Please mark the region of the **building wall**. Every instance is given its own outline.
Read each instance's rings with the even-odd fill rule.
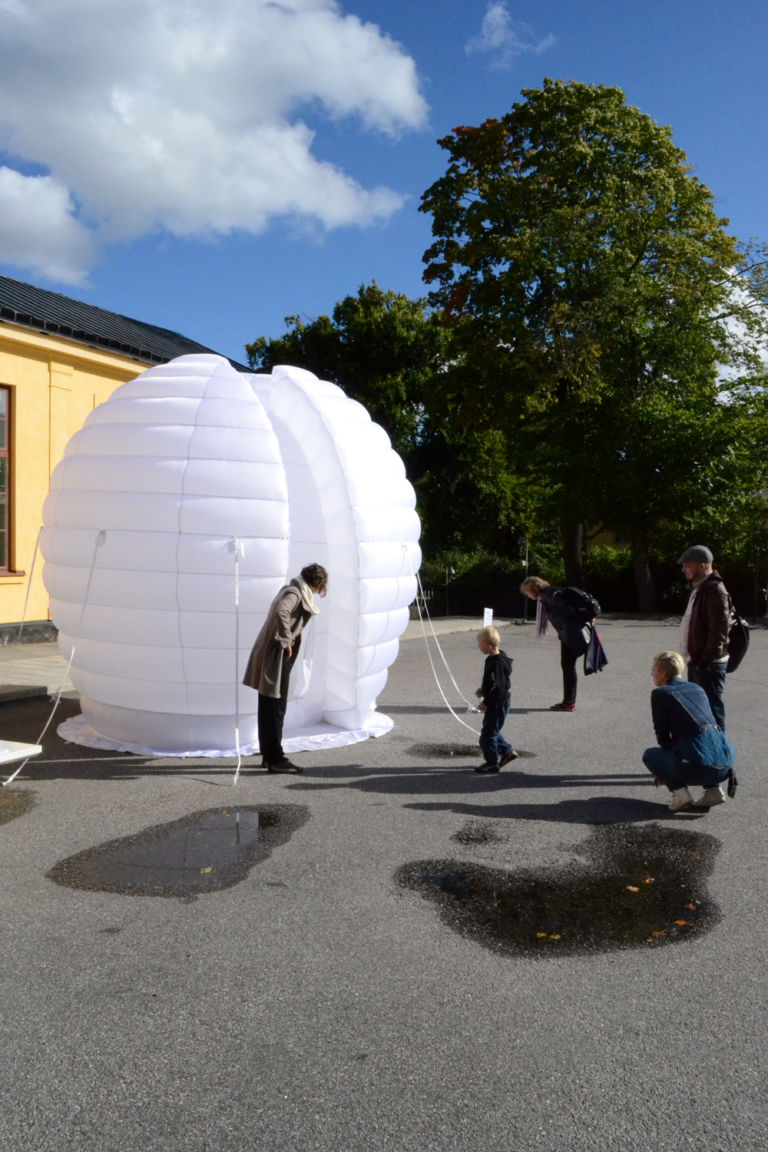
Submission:
[[[38,553],[32,573],[33,557],[42,520],[42,506],[49,489],[50,477],[71,436],[81,427],[88,414],[120,385],[144,371],[150,364],[121,355],[107,352],[5,322],[0,322],[0,385],[11,387],[11,446],[10,563],[15,572],[0,575],[0,624],[48,620],[48,599],[42,580],[42,559]]]

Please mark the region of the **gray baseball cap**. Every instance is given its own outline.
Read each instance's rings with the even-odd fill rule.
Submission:
[[[693,563],[713,563],[713,554],[710,549],[705,546],[698,545],[690,547],[684,551],[679,561],[680,564]]]

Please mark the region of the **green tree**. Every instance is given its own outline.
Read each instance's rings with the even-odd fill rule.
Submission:
[[[759,367],[753,339],[765,324],[748,279],[748,258],[714,210],[712,192],[694,176],[683,152],[672,143],[671,132],[626,103],[621,89],[547,80],[541,89],[527,90],[509,114],[476,127],[459,127],[439,142],[450,156],[446,174],[425,192],[420,210],[432,214],[434,242],[425,254],[425,281],[434,286],[429,300],[451,320],[458,364],[443,402],[466,422],[503,428],[514,467],[540,492],[540,516],[550,512],[560,521],[567,580],[582,582],[582,524],[603,525],[632,534],[639,599],[643,607],[653,606],[648,559],[657,522],[702,510],[718,495],[700,483],[700,469],[728,447],[723,433],[731,418],[717,401],[723,365],[736,375]]]
[[[257,371],[269,371],[278,364],[289,364],[308,369],[320,378],[336,382],[367,408],[373,419],[386,429],[397,451],[408,456],[429,434],[422,397],[435,373],[440,369],[444,334],[435,317],[429,312],[424,301],[382,289],[375,283],[360,286],[356,295],[346,297],[334,306],[332,317],[322,315],[306,323],[298,316],[285,317],[288,331],[276,340],[260,337],[246,347],[249,365]]]
[[[319,377],[336,383],[367,408],[372,418],[385,429],[405,463],[408,476],[416,489],[425,549],[435,553],[447,548],[488,542],[504,531],[498,525],[509,502],[506,445],[502,436],[444,421],[437,413],[440,408],[438,399],[452,370],[451,332],[423,300],[415,300],[371,283],[336,304],[331,317],[323,315],[306,323],[297,316],[287,317],[288,332],[276,339],[260,337],[246,347],[249,364],[254,370],[267,372],[280,363],[309,369]]]

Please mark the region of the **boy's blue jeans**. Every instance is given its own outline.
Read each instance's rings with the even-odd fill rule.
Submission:
[[[512,751],[512,747],[501,734],[501,730],[510,707],[510,701],[506,700],[502,702],[490,703],[483,712],[483,719],[479,742],[486,764],[497,764],[501,757]]]

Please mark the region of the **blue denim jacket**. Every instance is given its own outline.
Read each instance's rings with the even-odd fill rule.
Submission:
[[[704,690],[698,685],[675,677],[670,683],[654,689],[651,694],[652,717],[657,740],[660,747],[676,751],[684,759],[697,764],[720,765],[730,767],[734,760],[734,751],[730,742],[718,728]]]

